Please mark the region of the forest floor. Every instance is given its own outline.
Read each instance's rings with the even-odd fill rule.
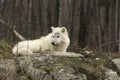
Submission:
[[[78,48],[73,47],[69,47],[68,51],[78,52],[76,53],[80,54],[79,53],[85,56],[82,58],[75,58],[61,57],[63,59],[60,59],[60,61],[61,63],[66,65],[71,66],[79,72],[86,74],[87,74],[87,77],[92,78],[88,80],[94,80],[92,79],[97,80],[99,78],[101,80],[102,80],[103,74],[107,67],[108,67],[107,64],[109,64],[110,61],[115,58],[119,58],[120,57],[120,53],[109,53],[101,52],[87,53],[85,52],[86,50],[81,49],[77,47]],[[0,59],[14,59],[14,56],[12,54],[11,49],[12,51],[12,46],[8,43],[5,41],[1,40],[0,43]]]
[[[109,62],[111,62],[111,60],[116,58],[120,58],[120,53],[116,53],[104,52],[99,52],[97,51],[95,52],[84,49],[80,49],[79,47],[76,47],[72,46],[74,47],[69,47],[69,51],[72,51],[77,53],[80,54],[84,55],[84,58],[81,58],[81,61],[76,59],[69,59],[75,62],[74,63],[70,62],[66,64],[71,65],[75,68],[79,70],[78,71],[82,72],[83,73],[87,74],[87,76],[91,76],[88,78],[92,78],[88,80],[92,80],[94,79],[98,80],[99,77],[99,80],[103,80],[102,79],[104,76],[103,75],[106,69],[107,68],[111,67],[109,66]]]

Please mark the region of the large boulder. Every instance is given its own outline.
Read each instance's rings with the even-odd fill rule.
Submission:
[[[120,58],[117,58],[112,60],[108,63],[107,68],[108,68],[110,69],[106,69],[104,76],[104,80],[120,80]]]
[[[33,80],[43,80],[44,76],[48,73],[44,70],[39,69],[32,67],[34,66],[28,66],[30,67],[26,68],[26,72],[27,76],[28,76]]]
[[[79,73],[75,73],[78,71],[75,71],[72,67],[64,65],[60,66],[57,65],[57,64],[59,61],[59,57],[57,57],[47,54],[41,55],[37,54],[37,55],[30,56],[26,56],[18,57],[17,60],[20,71],[21,72],[22,72],[26,73],[21,76],[28,75],[26,76],[32,80],[87,80],[87,78],[85,74]]]
[[[104,80],[120,80],[120,78],[116,71],[113,71],[112,69],[108,69],[105,71],[105,75],[103,76],[105,76]]]
[[[4,59],[0,59],[0,80],[15,80],[16,70],[16,64],[14,60]]]
[[[75,69],[71,66],[67,65],[63,63],[62,63],[60,59],[62,59],[61,57],[53,56],[49,54],[34,54],[36,55],[26,56],[18,56],[13,58],[15,59],[0,59],[0,80],[87,80],[87,76],[86,75],[81,73]],[[78,59],[79,61],[79,58]]]
[[[120,74],[120,58],[115,58],[117,59],[114,59],[108,64],[109,68],[110,68],[115,71],[119,74]]]
[[[79,73],[75,74],[76,71],[72,68],[67,66],[63,66],[65,67],[57,68],[56,67],[53,71],[52,70],[50,74],[53,76],[53,80],[87,80],[87,79],[86,75],[85,75],[81,73]]]

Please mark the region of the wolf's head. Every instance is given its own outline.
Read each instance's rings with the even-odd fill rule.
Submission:
[[[56,27],[51,27],[52,33],[59,33],[65,36],[68,36],[68,32],[66,28],[67,27],[58,27],[54,28]]]
[[[53,46],[57,46],[63,44],[64,44],[64,38],[69,35],[68,34],[68,33],[66,28],[64,27],[58,27],[54,28],[56,27],[51,27],[52,31],[51,36],[51,43]]]

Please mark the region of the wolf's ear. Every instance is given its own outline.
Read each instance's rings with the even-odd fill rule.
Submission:
[[[51,29],[53,32],[55,29],[55,27],[52,26]]]
[[[63,34],[66,30],[66,28],[64,27],[62,27],[61,31]]]

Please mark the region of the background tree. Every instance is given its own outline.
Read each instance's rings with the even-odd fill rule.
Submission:
[[[119,29],[120,23],[120,5],[119,7],[120,1],[118,0],[0,0],[0,19],[5,21],[7,25],[11,26],[12,25],[16,25],[15,30],[17,31],[27,39],[33,39],[38,38],[49,33],[50,31],[50,27],[53,26],[66,26],[69,32],[69,33],[71,40],[71,45],[73,46],[85,48],[95,49],[107,43],[113,42],[114,41],[116,43],[104,46],[98,50],[103,51],[107,51],[111,52],[120,51],[120,43],[115,41],[120,41],[120,27]],[[0,26],[0,39],[7,38],[13,43],[18,40],[20,39],[14,38],[13,40],[14,34],[13,36],[11,29],[10,31],[10,27],[7,27],[1,23]]]

